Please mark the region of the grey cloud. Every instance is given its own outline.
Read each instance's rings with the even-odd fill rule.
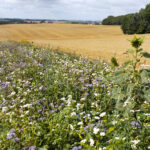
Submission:
[[[128,13],[133,13],[138,11],[142,8],[146,6],[145,5],[149,3],[149,0],[0,0],[0,17],[7,17],[28,18],[36,18],[57,19],[74,19],[78,20],[82,19],[87,20],[100,20],[109,15],[122,15]]]

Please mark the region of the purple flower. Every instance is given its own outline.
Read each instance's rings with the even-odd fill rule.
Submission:
[[[139,123],[135,121],[131,121],[132,128],[133,127],[141,128],[139,127],[141,127]]]
[[[13,139],[11,138],[15,137],[16,134],[14,133],[10,133],[7,135],[7,139]]]
[[[21,63],[21,67],[24,68],[25,68],[27,64],[25,63]]]
[[[79,78],[79,81],[82,83],[86,80],[82,78]]]
[[[58,105],[55,105],[55,108],[58,108]]]
[[[2,59],[1,62],[4,62],[2,63],[6,62],[6,59]]]
[[[31,81],[34,79],[32,78],[27,79],[30,81]]]
[[[31,148],[30,146],[28,150],[35,150],[36,147],[35,146],[31,146]]]
[[[86,96],[90,95],[88,94],[90,93],[85,93]]]
[[[71,149],[74,150],[78,150],[78,148],[79,147],[75,146]]]
[[[109,144],[110,140],[108,140],[105,142]]]
[[[90,127],[86,126],[85,125],[84,129],[87,133],[87,129]]]
[[[88,87],[83,87],[83,90],[86,90],[87,88]]]
[[[105,86],[105,84],[102,84],[101,87],[104,88]]]
[[[55,111],[51,110],[48,112],[52,113]]]
[[[78,145],[80,146],[75,146],[71,149],[74,150],[78,150],[82,148],[82,146]]]
[[[13,127],[10,131],[10,133],[14,133],[15,131],[15,129]]]
[[[7,134],[7,139],[13,139],[11,138],[15,137],[16,133],[15,135],[15,129],[13,128],[9,131],[11,132]]]
[[[7,88],[9,84],[8,82],[3,82],[1,85],[3,89]]]
[[[64,103],[61,103],[61,106],[64,106]]]
[[[95,81],[97,85],[99,83],[96,79]]]
[[[21,139],[18,138],[13,139],[17,142]]]
[[[88,87],[92,87],[94,85],[90,84],[87,84],[84,86]]]
[[[20,132],[25,130],[22,128],[18,130],[20,131]]]

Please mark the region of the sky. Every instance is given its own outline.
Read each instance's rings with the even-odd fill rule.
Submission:
[[[121,15],[138,12],[141,8],[145,8],[146,4],[150,3],[150,0],[0,0],[0,18],[18,18],[39,19],[47,19],[64,20],[62,19],[69,20],[91,20],[100,21],[108,16],[112,15],[114,16]]]

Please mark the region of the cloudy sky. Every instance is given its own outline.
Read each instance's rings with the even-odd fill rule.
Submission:
[[[101,20],[109,15],[122,15],[124,14],[137,12],[142,8],[144,8],[146,4],[150,3],[150,0],[0,0],[0,18],[29,18],[34,19],[32,18],[41,19],[60,19],[81,20]]]

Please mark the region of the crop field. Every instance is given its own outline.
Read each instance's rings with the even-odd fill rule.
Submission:
[[[92,58],[101,58],[106,60],[110,60],[111,57],[114,56],[118,58],[120,62],[124,61],[128,56],[122,54],[130,47],[129,41],[128,43],[127,39],[131,39],[133,36],[123,34],[120,28],[120,26],[106,26],[86,25],[82,25],[60,24],[30,24],[26,25],[24,24],[20,25],[16,24],[18,25],[1,25],[0,28],[0,40],[15,40],[19,41],[24,40],[32,41],[36,44],[41,45],[39,46],[51,47],[56,49],[58,48],[63,51],[75,53],[78,55],[86,56]],[[143,47],[146,51],[150,52],[150,34],[145,34],[144,37],[145,37],[145,41],[143,45]],[[146,63],[148,62],[143,62]]]

